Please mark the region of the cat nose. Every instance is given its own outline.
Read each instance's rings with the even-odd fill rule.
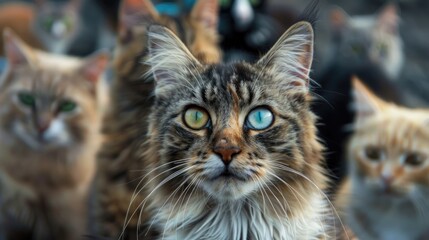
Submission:
[[[232,161],[233,157],[241,152],[241,150],[238,146],[230,144],[228,140],[224,138],[220,140],[219,141],[213,149],[213,150],[217,155],[221,157],[222,160],[226,166]]]
[[[47,122],[43,123],[39,123],[37,127],[39,132],[39,133],[43,133],[49,128],[50,124]]]
[[[387,188],[391,186],[394,179],[393,176],[389,175],[383,175],[381,178],[382,183],[384,187],[388,187]]]

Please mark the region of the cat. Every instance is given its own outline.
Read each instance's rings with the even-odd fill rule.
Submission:
[[[97,177],[96,184],[94,221],[98,223],[94,230],[94,235],[115,238],[121,234],[123,224],[137,183],[135,180],[140,177],[140,172],[134,170],[141,169],[140,160],[135,151],[138,146],[133,142],[134,138],[145,137],[135,130],[131,122],[139,121],[141,129],[147,129],[147,115],[141,115],[137,110],[146,109],[149,113],[153,100],[153,81],[143,80],[143,75],[148,71],[148,67],[140,64],[147,54],[147,28],[152,24],[156,23],[169,27],[184,40],[192,53],[201,61],[209,64],[218,62],[222,59],[222,54],[218,45],[217,25],[218,17],[218,9],[217,0],[198,0],[191,11],[183,16],[171,17],[157,12],[150,0],[124,0],[120,6],[118,37],[113,60],[113,76],[110,109],[106,115],[103,125],[103,134],[105,141],[100,151],[98,161],[99,173]],[[132,221],[123,235],[124,239],[135,239],[139,216],[133,216]],[[138,194],[134,196],[140,201],[144,200],[144,195]],[[137,204],[130,207],[131,211],[139,208]]]
[[[150,113],[145,109],[135,109],[141,115],[150,114],[148,135],[144,134],[140,121],[130,122],[137,136],[146,135],[147,139],[134,137],[133,142],[137,156],[142,156],[140,169],[144,169],[144,176],[135,191],[143,191],[146,198],[138,204],[142,205],[142,213],[130,211],[130,214],[140,214],[147,221],[142,223],[142,238],[147,232],[158,239],[326,239],[329,227],[326,221],[328,216],[327,203],[322,191],[326,185],[323,167],[322,146],[316,139],[315,117],[310,110],[309,77],[313,53],[313,32],[310,22],[299,22],[292,26],[278,41],[267,54],[254,64],[243,62],[209,65],[202,63],[195,58],[181,41],[168,29],[158,26],[151,27],[149,34],[149,56],[146,63],[150,65],[156,84],[154,93],[155,102]]]
[[[353,89],[356,113],[354,125],[355,132],[351,137],[347,147],[347,158],[349,162],[348,177],[341,187],[337,194],[336,205],[342,215],[342,219],[360,239],[370,240],[374,239],[385,240],[420,239],[425,232],[429,233],[429,223],[426,218],[429,208],[427,201],[429,194],[429,141],[429,132],[427,127],[429,116],[429,110],[404,108],[383,100],[377,97],[357,79],[353,80]]]
[[[331,13],[331,23],[333,31],[333,43],[332,61],[341,62],[346,62],[351,65],[356,64],[358,65],[368,61],[380,67],[385,72],[387,76],[393,80],[397,79],[401,71],[404,60],[404,55],[402,47],[402,41],[398,31],[399,17],[395,5],[389,4],[382,9],[377,15],[354,16],[350,17],[340,8],[333,9]]]
[[[27,45],[10,30],[5,30],[4,35],[5,51],[8,62],[7,68],[0,79],[0,234],[4,234],[2,239],[79,239],[86,233],[87,203],[88,191],[95,172],[95,156],[100,140],[99,133],[100,117],[98,113],[98,90],[97,83],[107,63],[108,57],[105,53],[100,53],[82,60],[81,59],[51,54],[34,49]]]

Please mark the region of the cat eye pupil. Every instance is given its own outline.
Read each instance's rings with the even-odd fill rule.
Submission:
[[[405,156],[405,164],[413,166],[418,166],[422,164],[424,162],[425,158],[422,154],[414,153],[410,153]]]
[[[35,101],[34,97],[30,94],[26,93],[19,93],[18,96],[20,102],[25,105],[29,107],[33,107],[35,105]]]
[[[183,120],[186,126],[194,130],[200,130],[208,126],[209,120],[209,116],[207,112],[203,109],[196,107],[192,107],[190,108],[189,108],[185,111],[183,116]]]
[[[260,107],[253,110],[248,114],[246,124],[248,128],[255,130],[263,130],[271,126],[273,122],[274,118],[273,113],[267,108],[264,107]]]
[[[365,150],[365,154],[368,159],[373,161],[377,161],[381,160],[382,154],[381,149],[374,147],[367,147]]]

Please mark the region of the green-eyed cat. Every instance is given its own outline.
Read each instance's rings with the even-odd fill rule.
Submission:
[[[137,200],[130,206],[141,172],[135,171],[142,168],[140,156],[136,150],[140,147],[133,141],[137,138],[144,138],[146,134],[148,113],[143,115],[138,111],[144,109],[149,112],[154,99],[152,94],[154,87],[153,81],[146,81],[142,76],[148,71],[148,67],[140,64],[147,52],[147,31],[149,26],[155,23],[166,26],[178,35],[186,44],[197,58],[206,63],[214,63],[221,60],[221,52],[218,46],[217,24],[218,12],[218,0],[198,0],[190,13],[179,16],[172,17],[158,13],[149,0],[123,0],[119,15],[120,20],[118,36],[113,63],[114,77],[112,85],[111,104],[103,125],[103,131],[105,140],[99,155],[99,173],[97,178],[96,209],[95,216],[99,224],[95,230],[95,234],[114,238],[120,236],[127,214],[127,210],[136,211],[139,202],[143,201],[145,195],[137,193],[135,196]],[[132,219],[123,235],[124,239],[135,239],[138,225],[139,215],[133,215]],[[133,123],[138,123],[143,133],[135,130]]]
[[[95,155],[99,145],[99,136],[98,91],[97,82],[107,63],[107,54],[99,54],[83,60],[69,57],[53,55],[33,49],[25,44],[10,31],[6,30],[4,34],[5,50],[8,61],[8,67],[0,79],[0,227],[0,239],[64,239],[73,240],[80,239],[86,232],[87,204],[88,190],[95,172]]]
[[[322,147],[316,139],[315,117],[310,110],[309,75],[313,53],[313,31],[309,22],[299,22],[290,28],[263,58],[253,65],[243,62],[208,65],[196,59],[180,40],[168,29],[157,26],[152,27],[149,36],[149,57],[147,62],[156,81],[155,102],[150,113],[144,108],[134,108],[136,116],[150,115],[148,134],[139,118],[127,122],[137,138],[129,139],[129,144],[135,145],[133,154],[140,163],[136,168],[141,177],[135,191],[144,195],[144,199],[132,199],[131,205],[140,205],[142,210],[130,211],[128,216],[141,215],[141,238],[153,237],[157,239],[325,239],[329,231],[327,203],[322,191],[326,185],[323,167]]]
[[[348,177],[337,194],[336,204],[342,214],[342,218],[359,239],[370,240],[408,240],[427,239],[429,232],[429,224],[427,216],[429,212],[429,205],[427,201],[429,197],[429,110],[404,108],[381,100],[371,92],[358,79],[353,80],[356,111],[354,126],[355,131],[351,138],[347,148],[347,159],[349,163]]]

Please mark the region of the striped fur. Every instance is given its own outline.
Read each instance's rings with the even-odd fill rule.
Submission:
[[[97,179],[95,211],[96,222],[99,223],[95,230],[95,234],[108,237],[116,238],[121,235],[128,209],[131,213],[139,210],[138,203],[144,200],[144,195],[137,193],[132,203],[133,195],[141,176],[144,165],[139,152],[141,148],[140,141],[146,137],[148,113],[153,102],[153,82],[144,80],[143,76],[149,68],[141,64],[147,53],[147,29],[152,24],[159,24],[167,27],[177,34],[186,44],[192,53],[200,60],[207,63],[214,63],[221,60],[221,52],[217,45],[218,39],[216,26],[217,22],[217,0],[199,0],[190,13],[175,17],[166,16],[158,13],[149,0],[126,0],[121,4],[119,33],[113,61],[115,74],[112,89],[112,99],[110,109],[104,121],[103,130],[105,141],[99,154],[99,173]],[[125,239],[136,239],[139,215],[135,213],[127,225],[127,229],[121,236]],[[144,214],[141,221],[144,221]]]
[[[148,237],[147,233],[156,235],[155,239],[318,239],[326,237],[329,232],[327,202],[322,191],[326,185],[322,162],[322,147],[316,140],[315,117],[309,109],[308,76],[312,60],[313,42],[313,32],[310,23],[300,22],[290,28],[261,60],[253,65],[243,62],[227,64],[207,65],[200,62],[191,55],[184,45],[171,31],[161,27],[153,27],[149,35],[150,56],[148,62],[156,80],[155,101],[150,117],[148,138],[135,139],[133,143],[140,146],[135,154],[140,157],[143,177],[136,190],[143,192],[146,198],[136,203],[142,206],[141,212],[135,212],[145,217],[142,226],[142,238]],[[262,132],[246,128],[245,120],[248,113],[257,106],[266,106],[274,112],[275,119],[273,125]],[[224,166],[214,149],[218,139],[236,143],[240,150],[228,167],[235,177],[216,177]],[[193,130],[185,126],[182,118],[183,112],[190,106],[198,106],[206,110],[210,116],[211,127],[200,130]],[[134,129],[140,137],[144,132],[138,128],[139,120]]]
[[[52,55],[32,49],[26,45],[9,31],[6,31],[4,40],[8,66],[0,79],[0,235],[0,239],[63,239],[76,240],[86,233],[87,205],[88,192],[95,172],[95,157],[99,144],[99,125],[97,81],[107,62],[105,53],[85,60],[69,57]],[[19,100],[19,94],[24,92],[34,97],[36,103],[31,107],[27,106]],[[59,111],[60,105],[64,100],[73,101],[77,106],[75,110],[67,112]],[[25,232],[31,235],[21,238],[13,234]]]
[[[348,145],[347,155],[349,162],[349,176],[338,193],[336,202],[343,215],[343,219],[360,239],[379,239],[383,240],[408,239],[420,239],[424,233],[429,233],[429,224],[426,217],[429,212],[429,205],[426,201],[429,197],[429,132],[428,128],[429,120],[429,111],[421,109],[409,109],[385,102],[374,95],[362,84],[358,80],[354,80],[354,90],[357,113],[355,121],[355,132]],[[380,157],[374,160],[365,152],[368,147],[379,149]],[[422,163],[415,165],[411,164],[410,154],[422,154]]]

